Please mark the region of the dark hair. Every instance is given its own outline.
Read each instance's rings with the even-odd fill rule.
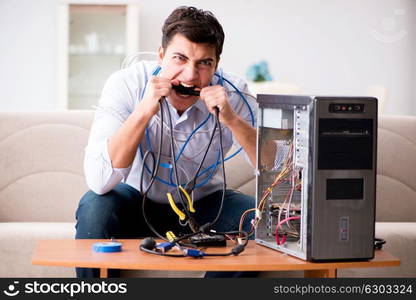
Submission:
[[[216,18],[210,11],[206,11],[192,7],[182,6],[175,9],[167,18],[162,28],[162,47],[166,49],[174,35],[178,33],[184,36],[193,43],[206,43],[215,46],[217,61],[221,56],[224,40],[224,33],[221,25]]]

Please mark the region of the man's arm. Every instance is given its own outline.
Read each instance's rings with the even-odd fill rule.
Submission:
[[[108,150],[113,168],[128,168],[132,163],[136,154],[138,146],[143,137],[145,130],[150,118],[137,108],[127,119],[123,124],[109,140],[108,143]]]
[[[230,121],[225,124],[231,131],[233,135],[237,140],[247,154],[253,166],[256,166],[256,129],[254,128],[245,121],[241,119],[237,114],[234,119]]]
[[[146,92],[140,103],[115,134],[109,139],[108,146],[109,155],[113,166],[113,168],[128,168],[132,163],[136,154],[138,145],[142,139],[148,123],[154,114],[155,115],[159,110],[159,100],[170,93],[171,89],[171,81],[172,80],[160,77],[153,77],[149,80]]]
[[[169,93],[171,86],[170,80],[164,79],[159,77],[150,79],[144,96],[131,114],[125,104],[128,98],[131,94],[130,90],[125,90],[124,77],[117,73],[110,77],[103,89],[100,106],[96,113],[93,124],[91,128],[89,139],[85,154],[84,163],[84,169],[86,181],[89,188],[97,194],[105,194],[122,180],[127,178],[133,161],[137,152],[137,148],[144,135],[145,129],[151,117],[159,111],[159,99]]]

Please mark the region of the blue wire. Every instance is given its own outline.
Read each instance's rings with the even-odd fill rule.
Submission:
[[[249,110],[251,119],[251,123],[253,127],[254,125],[254,115],[252,110],[246,98],[245,97],[234,84],[227,79],[222,76],[222,71],[221,74],[215,73],[216,76],[219,77],[219,81],[220,85],[223,85],[223,80],[224,80],[231,85],[243,100],[247,106]],[[188,137],[181,149],[176,158],[176,160],[180,160],[179,159],[190,139],[201,126],[206,123],[211,115],[209,113],[209,117],[205,120],[197,127],[194,130]],[[230,158],[235,156],[237,153],[241,151],[242,147],[240,147],[234,154],[226,158],[225,161],[229,160]]]
[[[148,145],[150,151],[152,151],[152,146],[150,141],[150,137],[148,128],[147,126],[145,131],[146,137],[146,141]],[[170,183],[159,177],[157,175],[155,179],[162,183],[172,187],[176,187],[176,185],[172,182]],[[152,76],[155,76],[160,72],[161,68],[160,66],[157,66],[152,73]],[[146,82],[140,98],[142,99],[144,95],[147,85],[147,79]],[[141,157],[143,158],[143,151],[142,146],[143,145],[139,144],[139,149]],[[151,174],[151,172],[149,168],[145,162],[144,165],[144,166],[149,174]]]
[[[254,114],[246,98],[241,92],[232,82],[225,78],[222,78],[229,84],[230,84],[243,100],[247,106],[249,110],[251,119],[251,125],[254,126]],[[216,72],[215,75],[219,76]]]
[[[195,188],[198,188],[202,186],[208,182],[212,178],[215,173],[217,168],[216,167],[219,163],[220,157],[220,151],[218,151],[217,159],[217,163],[215,163],[215,167],[211,167],[209,167],[213,169],[211,173],[203,180],[199,183],[195,185]],[[209,169],[207,168],[202,172],[198,174],[197,173],[197,178],[203,174]]]
[[[156,177],[156,180],[169,186],[176,187],[176,185],[169,183],[169,182],[162,179],[158,177]],[[145,162],[144,166],[149,173],[150,175],[151,173],[151,172],[149,168]],[[143,156],[143,149],[142,151],[141,145],[139,145],[139,149],[141,156],[142,158]]]
[[[254,126],[254,114],[246,98],[236,86],[229,80],[223,77],[221,69],[221,74],[215,73],[213,74],[219,78],[218,82],[222,87],[224,80],[237,92],[247,106],[250,112],[251,122],[252,126]],[[216,166],[220,164],[219,155],[216,162],[205,169],[197,175],[197,178],[202,175],[209,170],[213,168],[213,170],[208,177],[194,187],[199,187],[205,184],[211,179],[215,172]],[[189,142],[192,136],[208,121],[211,116],[209,113],[209,116],[193,130],[181,148],[176,158],[177,161],[182,154],[185,148]],[[172,175],[173,173],[171,169],[169,176],[170,182],[164,180],[156,176],[156,180],[169,186],[176,187],[173,181]],[[148,128],[147,127],[145,131],[146,137],[146,141],[148,144],[150,150],[152,150]],[[242,146],[233,153],[233,154],[223,160],[226,161],[232,158],[242,151]],[[153,76],[157,75],[161,69],[159,65],[152,73]],[[141,156],[143,157],[143,151],[140,143],[139,148]],[[147,85],[147,81],[146,84],[141,94],[141,99],[143,96]],[[151,173],[149,168],[148,168],[147,164],[144,164],[147,171]]]
[[[210,169],[214,167],[215,167],[220,164],[219,158],[218,160],[217,158],[217,162],[208,167],[201,172],[199,173],[198,177],[206,172]],[[236,150],[236,152],[231,155],[226,159],[224,159],[224,161],[228,160],[235,156],[240,152],[241,152],[242,148],[241,146],[240,148]]]
[[[177,156],[176,159],[177,160],[179,159],[184,150],[184,149],[189,142],[191,138],[197,131],[198,130],[213,116],[210,113],[207,118],[200,124],[194,129],[188,137]]]

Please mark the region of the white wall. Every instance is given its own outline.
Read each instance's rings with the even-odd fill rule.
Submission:
[[[244,76],[249,65],[263,59],[268,61],[274,79],[284,82],[293,82],[300,85],[304,93],[342,95],[366,95],[369,85],[382,85],[388,89],[389,99],[384,112],[392,114],[416,114],[416,36],[416,0],[289,0],[285,1],[259,0],[226,1],[220,0],[176,1],[136,0],[140,7],[140,50],[153,52],[160,45],[161,25],[172,9],[180,5],[192,5],[213,11],[223,25],[226,35],[226,39],[221,64],[226,70]],[[0,0],[0,110],[47,110],[56,108],[56,46],[57,0]],[[111,1],[117,3],[124,1]]]
[[[34,110],[38,109],[45,110],[54,109],[56,105],[55,101],[56,89],[56,41],[56,9],[52,1],[14,0],[0,0],[0,110]]]
[[[413,55],[412,59],[413,63],[413,73],[411,85],[413,86],[413,94],[410,100],[413,104],[413,114],[416,114],[416,63],[416,28],[415,24],[416,20],[415,13],[416,15],[416,1],[412,1],[413,21],[413,23],[411,29],[412,29],[411,33],[410,33],[413,38],[413,44],[412,49]]]

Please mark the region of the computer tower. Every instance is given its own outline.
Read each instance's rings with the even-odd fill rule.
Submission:
[[[360,260],[374,258],[375,204],[376,190],[377,134],[377,99],[369,97],[334,97],[275,95],[258,94],[257,149],[256,200],[255,239],[257,243],[303,259],[312,261],[341,260]]]

